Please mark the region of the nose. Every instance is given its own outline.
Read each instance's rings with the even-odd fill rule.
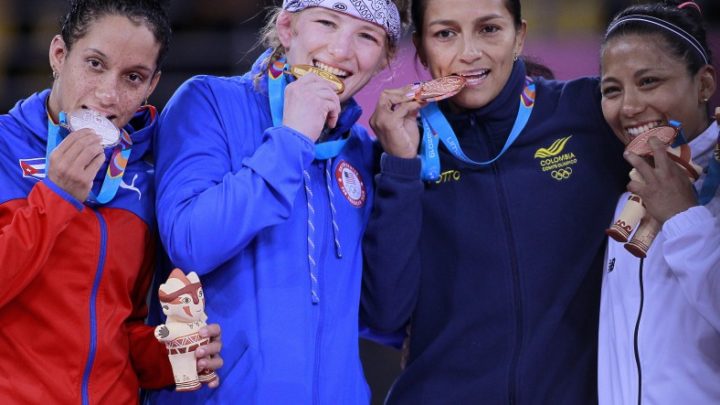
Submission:
[[[339,60],[347,58],[352,52],[352,48],[351,33],[345,32],[338,32],[329,37],[328,53]]]
[[[481,58],[483,54],[480,41],[470,35],[467,35],[462,42],[462,49],[460,57],[461,60],[466,63],[471,63]]]
[[[632,117],[642,112],[644,108],[644,104],[640,96],[637,91],[631,90],[626,90],[623,96],[621,108],[621,112],[624,116],[628,117]]]
[[[95,95],[98,100],[103,107],[108,106],[115,105],[118,101],[119,97],[118,86],[117,80],[113,77],[108,75],[101,78],[97,84],[95,91]]]

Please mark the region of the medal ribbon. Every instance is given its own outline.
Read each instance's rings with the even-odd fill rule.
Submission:
[[[275,60],[268,63],[268,89],[272,120],[274,126],[281,126],[282,122],[284,102],[284,94],[287,83],[284,74],[289,74],[289,67],[285,61],[284,57]],[[325,160],[336,157],[342,150],[349,139],[349,135],[341,139],[324,142],[315,144],[315,159],[320,160]]]
[[[112,200],[115,196],[118,190],[130,156],[132,148],[132,141],[128,133],[124,130],[122,130],[119,144],[114,147],[108,165],[105,177],[101,186],[99,194],[97,196],[91,191],[88,197],[88,201],[92,203],[105,204]],[[69,133],[67,126],[67,115],[63,112],[59,112],[60,125],[56,125],[48,118],[48,137],[46,151],[46,173],[49,173],[50,161],[50,154]]]
[[[716,143],[713,154],[709,160],[707,174],[704,180],[698,195],[698,202],[702,205],[706,205],[713,199],[720,184],[720,133],[718,139],[718,143]],[[688,143],[683,131],[682,130],[680,122],[675,120],[669,120],[669,125],[679,129],[677,137],[671,146],[672,148]]]
[[[422,180],[437,180],[440,174],[439,143],[442,142],[452,155],[463,162],[476,166],[488,166],[500,158],[517,139],[529,120],[535,103],[535,84],[530,77],[526,77],[525,85],[519,97],[519,110],[510,134],[503,148],[497,156],[490,160],[478,162],[471,159],[463,152],[458,140],[451,126],[439,108],[437,102],[432,102],[421,109],[420,115],[423,127],[423,137],[420,155],[421,161],[421,174]]]

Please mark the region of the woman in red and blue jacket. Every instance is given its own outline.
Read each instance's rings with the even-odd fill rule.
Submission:
[[[8,114],[0,116],[0,342],[0,396],[5,404],[52,403],[68,404],[137,403],[139,387],[159,387],[173,384],[173,376],[164,346],[153,337],[153,328],[144,324],[146,300],[154,262],[153,168],[149,163],[151,140],[156,127],[156,109],[141,105],[154,90],[160,75],[159,65],[167,50],[170,33],[168,19],[157,1],[143,0],[92,1],[74,0],[63,22],[62,33],[53,38],[48,51],[54,79],[52,87],[18,102]],[[119,144],[104,149],[99,136],[91,129],[68,130],[64,123],[66,113],[90,109],[119,128]],[[214,368],[218,362],[205,359],[208,367]],[[217,342],[207,350],[217,351]]]

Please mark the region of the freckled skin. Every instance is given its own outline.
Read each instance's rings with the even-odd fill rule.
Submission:
[[[82,108],[94,109],[112,120],[116,126],[121,127],[125,125],[154,89],[160,76],[155,64],[160,47],[150,29],[144,24],[137,25],[125,17],[113,15],[101,17],[90,25],[86,35],[76,41],[69,50],[60,36],[53,38],[50,49],[50,62],[59,77],[54,81],[48,107],[55,120],[60,111],[71,111]]]

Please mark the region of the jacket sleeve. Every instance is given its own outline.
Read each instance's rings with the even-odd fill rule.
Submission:
[[[142,266],[131,295],[133,307],[132,313],[126,322],[126,328],[129,342],[130,360],[136,373],[141,388],[148,389],[159,389],[174,384],[174,376],[165,345],[157,340],[154,335],[154,327],[144,324],[148,312],[147,305],[147,295],[152,280],[155,261],[155,245],[153,237],[148,237],[145,244],[146,248]]]
[[[257,122],[248,122],[242,126],[243,130],[232,130],[237,120],[249,121],[262,119],[255,94],[247,94],[241,102],[232,100],[244,94],[215,94],[205,81],[192,80],[181,86],[163,111],[158,135],[156,172],[158,177],[157,214],[162,241],[172,261],[186,271],[195,271],[200,275],[210,272],[224,262],[238,255],[262,229],[284,222],[290,215],[296,195],[302,188],[303,169],[311,164],[314,157],[314,145],[307,137],[287,127],[273,127],[261,131]],[[230,152],[230,147],[253,151],[240,162]],[[247,147],[258,139],[258,146]],[[227,105],[236,105],[236,112]]]
[[[24,290],[39,273],[47,261],[58,237],[66,228],[72,219],[82,211],[84,205],[53,183],[48,178],[34,185],[26,200],[12,200],[0,205],[0,264],[0,309]]]
[[[363,321],[372,328],[381,332],[392,332],[401,330],[410,318],[416,303],[421,274],[419,252],[418,248],[422,223],[422,196],[424,188],[420,178],[420,159],[403,159],[383,154],[381,161],[381,171],[376,177],[375,200],[373,209],[363,242],[365,268],[363,272],[361,314]]]
[[[663,247],[665,258],[680,284],[682,291],[686,298],[707,321],[711,323],[716,330],[720,332],[720,219],[716,217],[704,206],[696,206],[669,219],[663,226],[662,231],[666,238]]]

